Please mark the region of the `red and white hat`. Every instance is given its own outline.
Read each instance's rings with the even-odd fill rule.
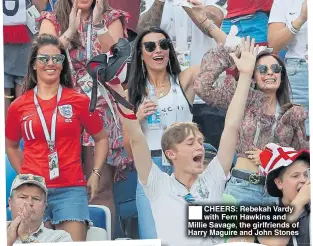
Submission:
[[[300,158],[306,160],[310,163],[310,154],[309,150],[305,149],[297,151],[293,148],[287,147],[282,147],[274,143],[270,143],[266,145],[265,150],[260,153],[260,158],[261,162],[260,169],[262,173],[266,176],[266,184],[268,193],[272,196],[277,197],[281,197],[282,195],[281,191],[279,190],[273,180],[278,177],[279,173],[283,167],[286,167],[290,165],[295,161]]]

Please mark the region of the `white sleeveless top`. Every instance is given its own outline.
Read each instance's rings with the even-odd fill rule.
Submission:
[[[174,79],[171,75],[170,79],[171,83],[171,87],[168,94],[163,97],[158,99],[158,109],[160,113],[161,123],[163,127],[157,130],[153,130],[149,129],[147,120],[144,120],[141,125],[144,134],[147,140],[148,144],[150,150],[161,150],[161,140],[164,129],[170,126],[176,122],[192,122],[193,116],[190,111],[189,104],[183,93],[182,89],[179,84],[179,80],[177,77],[177,83],[174,82]],[[151,86],[149,81],[147,79],[147,86]]]

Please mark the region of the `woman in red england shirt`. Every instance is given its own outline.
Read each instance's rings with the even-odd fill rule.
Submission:
[[[24,82],[25,90],[24,94],[13,102],[9,109],[6,124],[6,150],[11,163],[15,170],[19,173],[30,173],[45,177],[48,189],[48,205],[45,212],[44,221],[58,229],[63,229],[71,234],[73,241],[86,241],[87,225],[89,221],[88,203],[86,185],[92,200],[98,189],[102,166],[107,157],[108,149],[108,139],[98,112],[90,113],[88,109],[90,98],[75,91],[72,84],[68,63],[63,46],[57,38],[43,33],[34,43],[31,51],[31,55],[28,65],[28,72]],[[81,165],[81,138],[82,126],[92,136],[95,142],[95,153],[93,173],[86,183]],[[19,142],[23,138],[25,142],[24,154],[19,148]]]

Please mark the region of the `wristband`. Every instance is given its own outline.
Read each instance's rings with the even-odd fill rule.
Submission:
[[[101,29],[95,29],[97,36],[103,35],[104,34],[108,32],[108,30],[106,26],[105,26]]]
[[[204,25],[203,30],[209,34],[211,34],[209,33],[217,27],[213,21],[211,20],[210,19],[210,24],[207,26],[205,26]],[[205,19],[204,23],[206,21]]]
[[[157,0],[160,2],[165,3],[166,0]]]
[[[300,29],[293,28],[295,27],[293,26],[291,20],[289,23],[288,21],[287,27],[292,34],[296,35],[300,30]]]

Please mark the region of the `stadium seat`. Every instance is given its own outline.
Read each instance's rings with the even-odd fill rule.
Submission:
[[[111,232],[111,213],[108,207],[100,205],[89,205],[89,209],[90,219],[92,220],[94,228],[95,227],[96,227],[104,229],[106,232],[106,240],[111,240],[112,237]]]
[[[93,226],[89,228],[87,232],[87,236],[86,241],[101,241],[108,240],[107,235],[107,231],[105,229]]]

